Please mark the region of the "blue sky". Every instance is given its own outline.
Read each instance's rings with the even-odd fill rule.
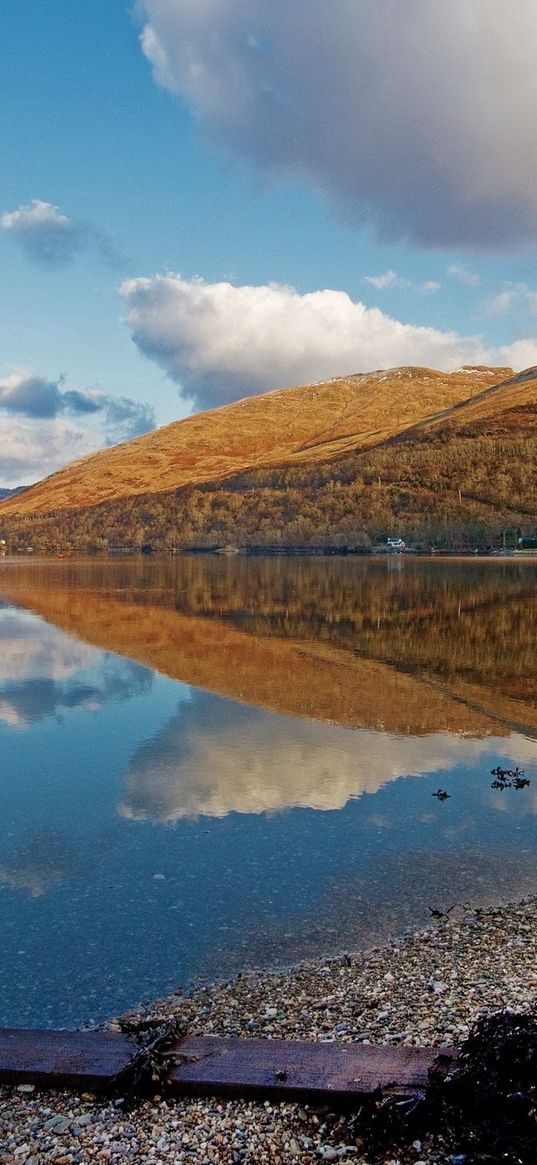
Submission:
[[[0,485],[32,481],[86,452],[205,407],[281,385],[408,362],[448,368],[473,361],[524,366],[537,362],[537,290],[534,237],[537,226],[537,162],[533,141],[537,96],[533,64],[537,41],[537,15],[531,0],[497,1],[493,16],[485,0],[409,0],[403,11],[388,0],[249,0],[140,0],[135,10],[123,0],[94,0],[88,5],[56,0],[18,0],[3,10],[4,56],[2,74],[0,284]]]

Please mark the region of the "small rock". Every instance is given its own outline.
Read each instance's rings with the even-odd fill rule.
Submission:
[[[434,992],[436,994],[444,993],[447,989],[447,984],[441,981],[435,980],[431,980],[428,985],[430,991]]]
[[[53,1131],[58,1134],[62,1134],[68,1130],[70,1126],[70,1122],[64,1116],[56,1114],[45,1122],[44,1127],[47,1131]]]

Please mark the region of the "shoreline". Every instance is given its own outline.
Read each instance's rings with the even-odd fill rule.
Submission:
[[[193,1035],[234,1035],[252,1037],[355,1041],[374,1044],[435,1046],[461,1043],[478,1013],[502,1007],[525,1008],[537,997],[537,895],[499,906],[461,908],[454,914],[382,945],[336,957],[306,961],[283,971],[249,971],[226,983],[207,984],[136,1008],[104,1025],[113,1031],[122,1019],[142,1023],[180,1015]],[[276,1104],[213,1100],[147,1101],[127,1116],[112,1103],[63,1093],[44,1093],[0,1087],[0,1165],[81,1164],[86,1161],[185,1162],[207,1165],[286,1165],[287,1161],[311,1165],[318,1160],[367,1163],[356,1144],[338,1144],[328,1115],[290,1103]],[[407,1161],[450,1163],[450,1147],[431,1142],[410,1151]]]
[[[120,562],[144,560],[177,559],[192,557],[202,559],[222,558],[226,560],[252,558],[287,559],[308,558],[393,561],[419,560],[429,562],[492,562],[537,563],[537,549],[508,551],[480,549],[476,551],[422,550],[407,550],[400,552],[372,549],[367,551],[324,546],[282,548],[268,545],[260,548],[241,547],[228,553],[224,548],[181,548],[174,551],[156,548],[149,554],[133,548],[96,554],[80,549],[74,549],[27,552],[21,551],[0,555],[0,565],[7,566],[56,562],[74,563],[81,562],[87,563]]]

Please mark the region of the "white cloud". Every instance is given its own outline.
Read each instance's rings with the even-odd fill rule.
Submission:
[[[0,380],[0,409],[11,413],[15,413],[41,419],[54,417],[64,412],[83,415],[98,412],[103,406],[100,394],[86,390],[62,390],[63,378],[53,381],[25,372],[16,372]]]
[[[493,360],[488,359],[485,363],[493,363],[499,366],[509,366],[518,371],[532,367],[537,365],[537,337],[533,338],[521,338],[509,344],[501,346],[492,350]]]
[[[127,398],[114,397],[95,389],[65,388],[62,379],[51,381],[23,367],[0,379],[0,485],[24,485],[48,475],[64,465],[101,447],[132,438],[155,427],[154,411],[150,406]]]
[[[64,465],[90,452],[103,443],[98,441],[80,427],[68,423],[62,419],[38,422],[25,418],[0,416],[0,484],[8,486],[27,484],[48,475]]]
[[[405,277],[397,274],[393,269],[389,269],[384,273],[377,276],[364,276],[362,281],[373,286],[378,290],[397,288],[427,293],[428,294],[436,292],[440,289],[441,284],[434,280],[429,280],[422,282],[416,282]]]
[[[480,286],[481,280],[480,276],[461,264],[451,264],[447,269],[447,274],[451,277],[456,279],[463,284],[470,287]]]
[[[492,317],[497,317],[508,313],[512,308],[517,296],[514,289],[509,289],[496,294],[488,298],[485,305],[485,309],[487,314]]]
[[[537,315],[537,291],[533,290],[524,282],[518,283],[507,283],[503,290],[485,300],[484,307],[485,313],[492,317],[505,315],[514,310],[521,311],[531,316]]]
[[[386,236],[410,238],[429,245],[464,244],[494,247],[520,239],[533,240],[537,223],[537,152],[533,146],[537,100],[537,18],[533,0],[487,0],[405,0],[331,0],[270,0],[138,0],[137,9],[143,28],[140,42],[158,83],[184,99],[210,138],[247,158],[273,178],[312,184],[352,223],[372,217]]]
[[[65,680],[76,672],[94,665],[101,659],[98,649],[82,644],[31,614],[15,609],[5,608],[0,611],[0,685],[15,682],[19,683],[31,679]]]
[[[277,285],[247,286],[184,280],[177,274],[125,281],[121,290],[128,308],[126,321],[139,348],[180,384],[183,392],[203,407],[212,407],[234,399],[284,385],[298,384],[352,373],[409,364],[425,365],[445,370],[467,364],[512,364],[517,369],[537,362],[537,339],[529,338],[497,349],[486,346],[481,338],[401,322],[376,309],[354,301],[343,291],[323,290],[301,294],[291,287]]]
[[[383,274],[376,276],[364,276],[364,282],[368,283],[375,287],[378,290],[382,290],[386,288],[390,288],[401,283],[401,281],[396,272],[390,269]]]
[[[265,711],[225,703],[199,691],[190,705],[184,705],[157,735],[136,751],[125,777],[125,795],[119,813],[134,820],[174,821],[202,816],[222,817],[229,813],[273,813],[297,806],[326,811],[340,809],[351,799],[378,792],[387,783],[409,775],[446,773],[462,765],[476,763],[485,755],[518,756],[521,737],[472,739],[440,732],[435,735],[390,737],[381,732],[348,729],[315,721],[273,716]],[[528,745],[528,756],[535,760],[536,744]]]
[[[81,242],[80,231],[76,224],[67,216],[59,212],[58,207],[48,202],[36,199],[12,212],[3,212],[0,222],[4,230],[11,233],[16,241],[24,248],[31,258],[47,266],[62,266],[69,262],[80,248]]]
[[[106,263],[118,268],[122,261],[109,237],[89,223],[77,221],[60,212],[57,205],[35,198],[30,204],[22,205],[14,211],[3,213],[0,217],[0,226],[10,234],[32,260],[45,267],[58,268],[66,266],[81,251],[86,249],[95,252]]]

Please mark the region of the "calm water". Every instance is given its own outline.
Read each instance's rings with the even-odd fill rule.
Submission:
[[[377,941],[429,918],[429,909],[467,901],[491,902],[537,891],[537,563],[318,559],[192,559],[0,562],[0,1025],[49,1026],[95,1021],[204,976],[226,976],[249,966],[268,966]],[[532,784],[524,790],[492,790],[490,770],[497,765],[523,767]],[[443,804],[431,795],[440,787],[451,794]]]

